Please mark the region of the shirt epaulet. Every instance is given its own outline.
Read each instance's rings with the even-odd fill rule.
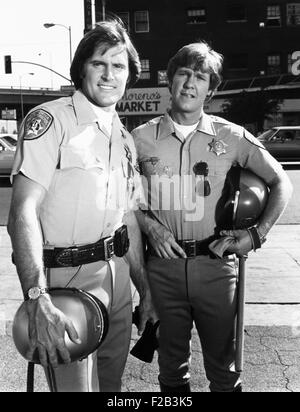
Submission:
[[[232,125],[233,123],[225,119],[214,115],[210,115],[211,120],[215,123],[219,123],[228,125]]]
[[[150,127],[155,126],[160,123],[164,116],[160,116],[158,117],[157,117],[153,119],[152,119],[146,123],[136,128],[135,131],[145,130],[143,129]]]
[[[68,106],[71,102],[71,100],[67,97],[61,97],[63,98],[55,99],[55,100],[43,103],[33,108],[28,114],[39,109],[40,109],[44,110],[50,113],[51,115],[56,116],[58,111],[58,113],[59,113],[62,106]]]

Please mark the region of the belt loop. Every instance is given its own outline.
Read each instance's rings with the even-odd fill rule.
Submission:
[[[187,258],[195,258],[197,255],[196,245],[196,241],[194,240],[183,240],[182,243],[183,249],[185,252],[187,256]]]

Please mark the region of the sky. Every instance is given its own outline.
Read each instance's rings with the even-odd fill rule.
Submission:
[[[29,64],[12,63],[12,74],[4,74],[4,55],[12,55],[12,61],[25,61],[44,65],[69,78],[70,59],[69,54],[69,32],[67,28],[71,26],[72,42],[72,50],[73,56],[79,42],[83,36],[84,20],[83,0],[0,0],[0,88],[7,87],[23,87],[59,89],[61,85],[71,84],[66,80],[48,70]],[[43,27],[43,23],[53,23],[60,24],[67,27],[56,26],[47,29]]]

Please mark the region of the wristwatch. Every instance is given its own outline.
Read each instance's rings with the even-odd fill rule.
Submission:
[[[42,295],[47,294],[49,289],[47,288],[33,287],[28,290],[28,291],[25,295],[25,300],[36,300]]]
[[[256,227],[260,240],[261,244],[264,244],[265,243],[267,239],[267,235],[266,234],[262,234],[260,230],[257,228]]]

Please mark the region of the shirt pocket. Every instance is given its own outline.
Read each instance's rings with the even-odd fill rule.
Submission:
[[[207,178],[210,184],[212,191],[218,193],[223,187],[224,186],[227,174],[230,169],[232,165],[231,162],[225,159],[217,159],[213,164],[209,164],[209,171],[208,176]]]
[[[217,160],[213,163],[209,165],[209,172],[208,176],[222,176],[225,178],[228,172],[232,165],[230,161],[225,159],[219,160]]]
[[[72,169],[77,168],[85,170],[96,168],[99,171],[104,172],[104,164],[102,160],[101,156],[97,156],[91,149],[83,148],[77,148],[70,146],[62,146],[61,148],[60,169]]]

